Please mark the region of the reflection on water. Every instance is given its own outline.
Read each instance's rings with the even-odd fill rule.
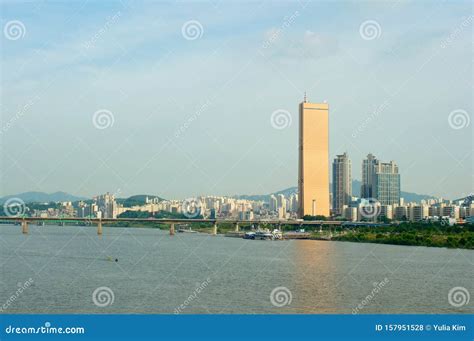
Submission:
[[[472,268],[474,251],[462,250],[318,241],[259,241],[200,234],[178,234],[172,237],[165,231],[137,228],[104,228],[104,235],[98,238],[94,227],[31,226],[29,236],[22,235],[18,226],[0,225],[0,306],[5,302],[10,302],[4,311],[10,313],[292,313],[473,313],[473,302],[457,308],[448,303],[448,291],[454,287],[463,287],[473,294]],[[30,279],[34,280],[30,286],[17,295],[19,286]],[[378,285],[387,278],[386,286]],[[98,298],[109,299],[101,302]]]
[[[294,257],[295,275],[295,293],[297,293],[295,300],[299,313],[332,313],[337,312],[338,298],[334,293],[337,281],[334,275],[336,271],[334,260],[334,243],[322,241],[300,240],[302,241],[295,241],[295,253]]]

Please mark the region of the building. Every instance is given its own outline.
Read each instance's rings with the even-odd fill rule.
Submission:
[[[269,207],[270,211],[277,211],[278,208],[278,204],[277,199],[273,194],[270,196]]]
[[[277,204],[278,209],[282,208],[285,213],[287,211],[286,207],[287,207],[286,203],[286,199],[284,195],[282,194],[278,194],[277,199]]]
[[[373,190],[375,179],[375,167],[378,162],[374,155],[368,153],[367,159],[363,160],[362,167],[362,175],[361,194],[361,198],[374,198]]]
[[[289,199],[289,211],[292,212],[297,212],[298,210],[298,195],[296,194],[292,194]]]
[[[408,218],[408,214],[407,207],[405,206],[397,206],[399,207],[395,207],[395,212],[394,216],[396,220],[400,221],[407,220]]]
[[[118,209],[117,208],[117,204],[115,200],[115,196],[113,194],[105,193],[107,194],[100,195],[95,198],[98,208],[101,213],[100,218],[116,218]]]
[[[409,220],[414,222],[421,221],[429,217],[429,206],[427,205],[421,204],[423,205],[413,205],[409,206],[407,210],[408,218]]]
[[[376,164],[375,169],[375,179],[373,188],[374,196],[382,205],[391,205],[400,203],[400,175],[398,171],[398,167],[392,160],[388,163],[384,163],[380,162]]]
[[[393,160],[388,163],[383,163],[376,159],[374,155],[368,154],[367,159],[363,160],[362,167],[362,174],[361,197],[364,198],[373,198],[379,201],[383,205],[403,204],[403,200],[400,199],[400,176],[398,167]]]
[[[306,95],[304,100],[299,106],[299,172],[298,177],[299,199],[299,209],[298,216],[301,218],[306,215],[316,215],[329,216],[329,205],[330,201],[329,196],[329,107],[327,103],[312,103],[306,102]]]
[[[391,220],[393,219],[393,206],[391,205],[382,205],[379,217],[384,217]]]
[[[332,200],[333,204],[332,208],[334,214],[341,215],[343,214],[343,206],[347,205],[351,202],[352,196],[352,191],[351,160],[348,158],[347,153],[341,155],[337,155],[333,162],[332,187],[333,185],[332,196]]]

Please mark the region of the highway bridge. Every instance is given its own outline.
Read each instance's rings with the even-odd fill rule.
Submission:
[[[342,221],[327,221],[317,220],[313,221],[293,220],[242,220],[220,219],[165,219],[143,218],[83,218],[73,218],[51,217],[44,218],[40,217],[5,216],[0,216],[0,222],[9,222],[20,223],[24,234],[28,234],[29,230],[28,224],[42,222],[55,222],[59,223],[72,222],[82,222],[85,224],[97,224],[97,234],[102,235],[103,231],[102,224],[107,223],[125,222],[142,223],[156,223],[169,225],[170,236],[175,234],[175,224],[185,223],[189,224],[196,223],[204,223],[212,226],[212,234],[216,235],[217,231],[218,225],[223,223],[230,224],[234,224],[237,233],[240,225],[268,225],[278,227],[282,225],[293,225],[298,227],[309,226],[337,226],[342,225]]]

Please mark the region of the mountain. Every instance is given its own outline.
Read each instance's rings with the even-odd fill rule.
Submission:
[[[239,195],[233,196],[236,198],[249,200],[262,201],[269,202],[270,195],[275,195],[282,194],[287,197],[294,193],[297,193],[298,189],[297,187],[291,187],[274,193],[272,193],[265,195]],[[401,196],[405,202],[419,202],[423,200],[433,199],[436,198],[430,195],[413,193],[411,192],[407,192],[401,191]],[[360,197],[361,181],[357,180],[352,180],[352,186],[353,196]],[[332,185],[330,185],[330,193],[332,189]]]
[[[142,194],[140,195],[136,195],[126,198],[118,198],[116,199],[117,203],[123,204],[124,207],[130,207],[138,205],[142,205],[146,203],[146,199],[148,198],[149,200],[154,199],[158,199],[158,201],[163,201],[164,199],[160,197],[153,195]]]
[[[20,194],[10,195],[0,198],[0,204],[2,204],[11,198],[17,198],[21,199],[25,203],[35,202],[44,203],[46,202],[71,201],[85,200],[87,198],[79,197],[63,192],[57,192],[48,194],[43,192],[25,192]]]

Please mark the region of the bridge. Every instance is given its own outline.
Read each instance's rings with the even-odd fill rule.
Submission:
[[[29,230],[28,224],[35,222],[82,222],[92,224],[97,224],[97,234],[102,236],[103,232],[102,223],[128,222],[145,223],[157,223],[169,225],[170,236],[175,234],[175,224],[184,223],[204,223],[212,225],[212,234],[216,236],[217,232],[218,224],[224,223],[229,224],[234,224],[234,228],[235,232],[239,232],[239,226],[242,225],[254,224],[258,225],[263,224],[278,227],[282,225],[292,225],[300,227],[313,225],[318,226],[328,225],[329,226],[337,226],[342,225],[342,221],[327,221],[317,220],[313,221],[293,220],[242,220],[220,219],[165,219],[143,218],[72,218],[50,217],[43,218],[39,217],[5,216],[0,216],[0,221],[10,221],[16,223],[21,223],[22,233],[28,234]]]

